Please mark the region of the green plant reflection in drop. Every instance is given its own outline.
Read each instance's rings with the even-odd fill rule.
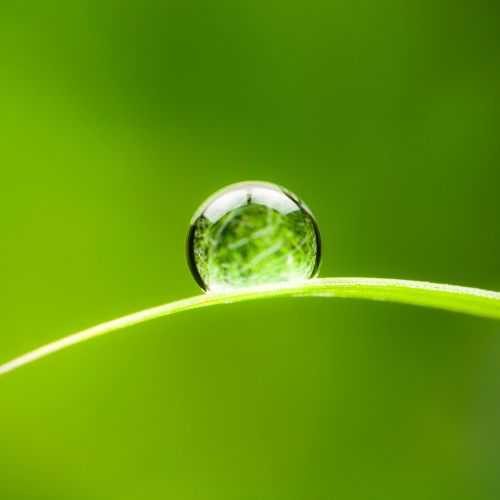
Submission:
[[[321,257],[321,243],[319,229],[312,213],[297,196],[277,185],[264,182],[244,182],[229,186],[217,192],[199,208],[192,220],[187,239],[187,255],[190,268],[197,283],[206,291],[219,291],[266,284],[298,281],[314,277],[318,273]]]

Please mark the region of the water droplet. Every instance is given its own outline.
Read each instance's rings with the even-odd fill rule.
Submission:
[[[229,186],[217,192],[202,205],[193,217],[187,239],[187,253],[189,265],[194,278],[204,291],[219,291],[257,285],[304,280],[315,276],[319,268],[321,253],[321,242],[318,226],[311,212],[298,197],[280,186],[264,182],[244,182]]]

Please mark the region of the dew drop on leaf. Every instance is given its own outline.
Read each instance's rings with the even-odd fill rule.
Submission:
[[[259,285],[299,281],[317,276],[321,257],[321,241],[318,226],[310,210],[296,195],[277,185],[265,182],[244,182],[229,186],[215,193],[200,207],[192,219],[187,238],[187,255],[190,268],[194,278],[204,291],[221,291]]]

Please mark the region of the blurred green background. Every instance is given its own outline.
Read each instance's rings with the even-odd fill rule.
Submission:
[[[500,169],[500,5],[488,0],[459,3],[446,0],[189,2],[93,0],[0,2],[0,78],[1,268],[0,362],[87,326],[143,308],[199,293],[185,263],[184,240],[188,223],[197,206],[214,191],[232,182],[254,179],[276,182],[299,194],[317,215],[325,243],[321,276],[370,276],[428,280],[500,290]],[[500,499],[500,325],[493,321],[401,305],[330,299],[278,299],[202,310],[131,328],[55,355],[0,379],[0,498],[5,500],[174,499],[178,500],[333,499],[478,500]]]

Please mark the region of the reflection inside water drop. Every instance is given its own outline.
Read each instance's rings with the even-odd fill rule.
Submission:
[[[220,291],[258,285],[304,280],[315,276],[318,272],[321,255],[321,242],[318,226],[310,210],[293,194],[278,185],[262,182],[245,182],[232,185],[217,192],[202,205],[193,217],[187,239],[187,253],[190,269],[197,283],[206,291]]]

